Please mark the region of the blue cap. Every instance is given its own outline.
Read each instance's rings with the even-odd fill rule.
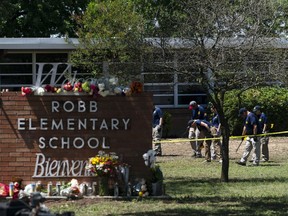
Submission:
[[[255,112],[259,110],[260,112],[261,108],[259,105],[257,105],[253,108],[253,112]]]
[[[239,111],[239,116],[242,116],[246,111],[247,113],[247,109],[245,108],[241,108]]]
[[[190,125],[196,120],[189,120],[187,124],[188,126],[192,126]]]

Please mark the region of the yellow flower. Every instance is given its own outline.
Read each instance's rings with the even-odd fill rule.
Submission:
[[[93,157],[95,158],[91,158],[90,161],[90,163],[93,165],[97,164],[97,158]]]
[[[120,163],[118,161],[118,157],[115,153],[105,154],[105,153],[101,151],[100,153],[100,150],[97,156],[89,158],[89,164],[86,168],[96,175],[97,176],[114,176],[117,171],[117,167]]]

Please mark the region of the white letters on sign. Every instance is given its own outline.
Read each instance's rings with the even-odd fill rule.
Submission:
[[[78,113],[84,112],[87,110],[87,106],[89,106],[89,112],[97,112],[97,102],[95,101],[89,101],[89,104],[86,104],[84,101],[80,100],[81,101],[77,101],[78,108],[76,109],[74,102],[70,101],[66,101],[62,106],[59,101],[52,101],[52,112],[68,112],[66,113],[75,112],[80,112]]]
[[[33,178],[40,177],[71,177],[90,176],[89,172],[84,168],[87,164],[87,160],[83,161],[79,160],[61,160],[63,161],[57,160],[51,160],[51,158],[46,158],[44,154],[40,153],[36,153],[36,161]]]
[[[17,118],[17,126],[19,131],[29,130],[30,131],[55,131],[55,136],[51,137],[40,137],[38,140],[38,145],[39,149],[51,149],[56,151],[63,150],[78,150],[86,148],[95,150],[96,149],[110,149],[110,146],[107,137],[81,137],[81,131],[114,131],[121,130],[126,131],[131,128],[131,122],[129,118],[118,118],[114,117],[110,118],[105,118],[93,115],[93,118],[87,118],[87,115],[83,114],[83,118],[74,118],[72,114],[70,118],[53,118],[53,113],[96,113],[98,110],[97,101],[90,101],[86,102],[81,100],[77,101],[64,101],[51,101],[51,108],[52,116],[37,118]],[[48,177],[66,177],[89,176],[89,174],[85,168],[87,161],[75,160],[53,160],[49,157],[47,157],[42,153],[36,153],[36,162],[33,177],[39,177],[43,178]],[[77,134],[77,137],[63,137],[61,131],[71,131],[73,135]],[[59,131],[59,136],[57,136],[57,131]]]
[[[37,63],[38,67],[37,75],[36,79],[35,86],[38,87],[42,86],[46,79],[48,79],[50,76],[50,85],[54,86],[62,84],[60,83],[59,83],[62,78],[66,76],[64,75],[68,72],[72,73],[71,72],[71,64],[67,63]],[[52,66],[51,70],[48,72],[44,74],[46,74],[44,77],[43,73],[43,69],[45,65],[46,66],[48,65]],[[67,67],[63,70],[62,74],[58,69],[58,67],[61,65],[65,65]],[[77,72],[75,70],[73,73],[73,80],[75,80]],[[56,78],[57,76],[57,80]]]

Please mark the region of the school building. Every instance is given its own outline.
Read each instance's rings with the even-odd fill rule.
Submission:
[[[20,91],[22,86],[34,86],[39,80],[39,74],[41,74],[42,84],[49,84],[51,79],[58,82],[59,86],[63,81],[63,77],[57,80],[63,72],[75,73],[75,68],[70,64],[71,52],[76,49],[79,44],[78,40],[74,38],[70,39],[58,38],[0,38],[0,87],[1,91]],[[162,64],[156,60],[153,64],[141,63],[139,67],[131,67],[141,75],[141,80],[144,84],[144,91],[153,93],[153,100],[154,104],[160,106],[165,111],[172,115],[171,123],[172,127],[168,135],[170,137],[178,137],[182,135],[186,128],[186,124],[190,117],[190,112],[187,106],[192,99],[203,105],[207,103],[206,95],[200,85],[196,82],[191,81],[187,82],[187,78],[183,74],[179,74],[160,66]],[[114,70],[116,63],[100,62],[98,66],[103,67],[103,73],[108,74]],[[78,71],[76,77],[91,77],[91,74]],[[168,60],[168,64],[176,64],[176,54]],[[55,77],[51,77],[48,73],[52,71],[57,71]],[[42,78],[46,76],[46,80]]]

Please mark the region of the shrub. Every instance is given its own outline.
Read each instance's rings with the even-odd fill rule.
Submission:
[[[225,114],[228,119],[231,130],[232,135],[237,135],[241,134],[242,130],[242,126],[243,120],[238,116],[238,112],[241,107],[246,107],[250,112],[255,105],[260,105],[263,112],[267,115],[268,119],[268,123],[274,125],[273,131],[284,131],[288,129],[287,123],[288,121],[288,89],[284,88],[276,87],[261,87],[247,90],[239,95],[239,90],[235,90],[227,92],[224,106]]]

